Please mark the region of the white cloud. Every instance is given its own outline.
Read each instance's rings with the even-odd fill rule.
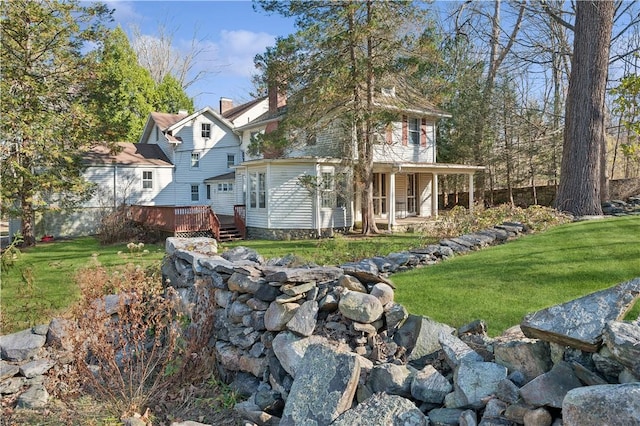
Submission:
[[[144,17],[135,11],[134,2],[113,0],[103,1],[109,9],[115,9],[113,16],[115,22],[123,23],[124,22],[134,22],[139,20]]]
[[[246,77],[250,77],[255,71],[253,60],[256,54],[263,53],[267,47],[273,45],[275,41],[275,36],[264,32],[255,32],[244,30],[222,30],[220,33],[220,39],[217,45],[217,54],[219,62],[224,68],[224,74]]]

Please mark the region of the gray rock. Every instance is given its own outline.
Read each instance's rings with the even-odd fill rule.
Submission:
[[[230,276],[227,282],[228,287],[230,291],[235,291],[241,293],[248,293],[255,294],[261,286],[263,286],[266,282],[263,278],[259,277],[250,276],[240,273],[236,272]]]
[[[177,422],[173,422],[169,425],[172,426],[211,426],[210,424],[206,424],[194,421],[188,420],[189,421]]]
[[[240,369],[239,364],[241,355],[240,350],[231,344],[230,343],[218,340],[215,344],[216,359],[220,364],[223,367],[227,370],[232,371],[237,371]]]
[[[572,361],[571,364],[574,370],[576,377],[583,383],[588,386],[597,385],[608,384],[608,382],[595,373],[576,361]]]
[[[266,284],[262,284],[254,294],[254,297],[260,300],[267,302],[271,302],[275,300],[281,294],[279,288],[277,287]]]
[[[268,359],[265,357],[256,358],[251,356],[244,352],[243,351],[240,355],[238,362],[238,366],[240,371],[247,372],[257,377],[263,377],[267,370],[269,365]]]
[[[364,293],[368,293],[366,286],[359,281],[356,277],[349,275],[342,275],[338,281],[338,285],[343,287],[349,290]]]
[[[44,374],[55,365],[55,361],[48,359],[39,359],[20,365],[20,374],[29,379]]]
[[[592,354],[592,360],[595,366],[596,371],[602,375],[609,383],[614,383],[619,375],[624,369],[625,367],[615,359],[613,355],[605,344],[597,353]]]
[[[615,359],[628,368],[636,375],[640,375],[640,325],[624,322],[612,321],[606,325],[604,333],[604,341],[606,345]]]
[[[499,399],[495,398],[490,398],[487,403],[484,410],[483,415],[481,419],[480,424],[488,424],[489,420],[493,421],[496,420],[501,419],[503,412],[507,409],[507,404]]]
[[[232,344],[242,349],[248,349],[255,343],[260,340],[260,333],[250,328],[242,326],[229,326],[228,329],[229,339]]]
[[[258,264],[262,264],[265,259],[254,250],[243,246],[239,246],[226,251],[221,254],[222,257],[227,260],[234,263],[238,263],[241,261],[246,261],[253,262]]]
[[[0,381],[4,380],[4,379],[12,377],[19,373],[19,367],[10,363],[3,361],[0,360]]]
[[[285,371],[295,378],[298,367],[304,356],[308,347],[313,344],[325,344],[328,342],[326,338],[316,335],[304,338],[298,336],[290,332],[286,331],[278,334],[273,340],[272,345],[273,352]]]
[[[312,335],[316,325],[318,310],[318,303],[314,300],[305,302],[296,310],[292,319],[286,323],[286,328],[302,336],[308,336]]]
[[[271,426],[271,425],[275,426],[280,423],[280,418],[277,417],[262,411],[258,405],[251,401],[243,401],[238,403],[234,406],[234,410],[244,419],[248,420],[254,424],[260,425]]]
[[[45,388],[42,384],[34,384],[28,389],[18,397],[16,408],[35,409],[44,408],[48,402],[49,398],[49,394]]]
[[[235,300],[228,309],[228,317],[232,322],[237,323],[242,323],[243,317],[253,312],[253,309],[244,303],[237,300]]]
[[[347,291],[341,295],[338,307],[341,314],[347,318],[360,323],[371,323],[381,318],[383,311],[383,307],[379,299],[371,295],[352,291]]]
[[[281,286],[280,289],[281,292],[289,296],[294,296],[303,295],[316,287],[315,282],[309,282],[304,284],[294,285],[286,284]]]
[[[459,425],[459,420],[464,410],[455,408],[439,408],[428,411],[428,417],[432,425],[436,426]]]
[[[409,316],[408,312],[404,306],[398,303],[394,303],[389,306],[386,306],[384,315],[387,325],[387,329],[391,332],[400,327]]]
[[[264,321],[266,329],[270,331],[280,331],[285,329],[286,325],[293,317],[300,305],[296,303],[279,303],[275,301],[270,304],[268,309],[265,312]]]
[[[522,372],[527,382],[532,380],[536,377],[549,371],[553,365],[550,354],[549,343],[541,340],[524,338],[516,339],[512,339],[508,337],[494,339],[494,348],[495,362],[506,367],[510,373],[514,371],[518,371]]]
[[[512,381],[508,379],[504,379],[499,382],[496,391],[496,396],[501,400],[507,403],[512,404],[516,403],[520,399],[519,392],[519,388]]]
[[[625,369],[619,374],[618,379],[619,384],[627,383],[640,382],[640,377],[637,376],[627,369]],[[605,384],[607,383],[602,383]]]
[[[404,323],[396,332],[393,336],[393,340],[399,345],[405,347],[407,351],[409,361],[418,361],[427,356],[441,349],[438,336],[440,332],[451,334],[455,330],[448,325],[437,322],[427,317],[423,317],[414,315],[410,315]]]
[[[50,322],[46,336],[45,346],[51,346],[57,349],[62,349],[71,350],[73,346],[68,336],[68,332],[72,325],[70,321],[60,318],[54,318]]]
[[[305,424],[328,425],[337,419],[339,415],[350,408],[354,397],[360,372],[360,366],[355,356],[351,354],[339,353],[326,345],[310,345],[300,365],[287,400],[280,424],[281,426]]]
[[[367,381],[367,385],[374,393],[379,392],[406,397],[411,397],[411,390],[414,373],[410,369],[403,365],[399,365],[388,363],[374,366],[369,375]]]
[[[258,311],[266,311],[269,305],[269,303],[254,297],[246,301],[247,306],[248,306],[252,309]]]
[[[320,300],[319,307],[320,311],[327,312],[332,312],[338,309],[339,300],[334,293],[329,293]]]
[[[563,426],[603,425],[616,426],[636,425],[640,424],[640,382],[631,384],[607,385],[590,386],[571,390],[567,393],[562,405]]]
[[[568,363],[563,361],[557,364],[548,372],[536,378],[525,385],[520,389],[520,393],[524,401],[529,404],[536,407],[546,406],[558,408],[562,407],[562,401],[569,390],[583,386],[575,375],[572,367]]]
[[[371,426],[375,425],[394,426],[429,426],[429,421],[415,405],[411,401],[396,395],[390,395],[382,393],[375,393],[352,409],[345,412],[332,423],[332,426]]]
[[[172,255],[177,250],[189,250],[208,255],[217,254],[217,242],[214,238],[200,237],[192,238],[170,237],[165,240],[165,250],[168,255]]]
[[[265,280],[283,283],[300,283],[313,282],[322,283],[336,280],[343,275],[342,269],[335,267],[315,267],[311,268],[264,268]]]
[[[465,410],[460,416],[459,421],[459,425],[462,426],[477,426],[477,416],[474,410]]]
[[[354,276],[360,280],[364,284],[383,282],[388,284],[394,287],[392,283],[381,274],[375,262],[369,259],[364,259],[358,262],[352,262],[341,265],[341,267],[345,274]]]
[[[465,405],[476,407],[483,407],[485,398],[496,393],[498,384],[507,377],[507,368],[493,363],[481,362],[467,362],[462,364],[454,371],[454,386],[456,394],[465,402]]]
[[[465,343],[457,337],[447,332],[439,332],[438,339],[444,352],[446,361],[452,369],[457,367],[464,362],[483,362],[484,360],[478,353],[473,350]]]
[[[18,393],[22,388],[26,382],[26,379],[22,377],[11,377],[9,378],[0,380],[0,395],[5,395]]]
[[[16,333],[0,336],[0,354],[2,359],[12,361],[23,361],[33,358],[44,345],[46,341],[46,336],[32,333],[30,329],[28,329]]]
[[[381,304],[384,306],[391,302],[393,302],[394,298],[394,291],[392,287],[387,284],[383,283],[377,283],[372,287],[370,294],[375,297],[379,299]]]
[[[234,264],[220,256],[215,255],[211,256],[208,256],[204,259],[200,259],[199,263],[202,267],[207,269],[218,274],[222,274],[229,275],[233,274],[234,270]]]
[[[415,399],[429,403],[442,404],[446,395],[451,392],[453,388],[449,381],[431,365],[427,365],[421,370],[415,374],[411,386],[411,394]]]
[[[640,295],[640,278],[635,279],[595,293],[527,315],[521,324],[522,331],[529,337],[535,338],[570,346],[584,351],[593,352],[597,351],[602,341],[602,336],[605,326],[608,322],[618,320],[630,307]]]
[[[221,289],[217,289],[214,294],[214,299],[217,305],[221,307],[226,308],[232,303],[233,299],[234,293],[230,291]]]

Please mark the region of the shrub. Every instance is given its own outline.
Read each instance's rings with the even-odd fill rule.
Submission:
[[[439,238],[452,237],[485,229],[504,222],[520,222],[533,231],[543,231],[550,227],[572,221],[571,217],[548,207],[535,205],[524,208],[504,204],[499,206],[485,209],[478,205],[471,212],[462,206],[457,206],[450,210],[441,214],[438,220],[428,233],[433,236]]]
[[[205,357],[210,356],[201,337],[189,339],[184,333],[185,317],[180,313],[178,296],[172,287],[163,288],[158,269],[147,270],[131,265],[120,271],[109,274],[107,270],[97,263],[78,272],[77,278],[81,291],[81,300],[74,309],[74,329],[70,331],[74,347],[74,358],[75,372],[83,390],[107,403],[115,415],[127,416],[164,406],[169,390],[175,391],[184,384],[208,377],[211,372],[201,368],[211,364]]]

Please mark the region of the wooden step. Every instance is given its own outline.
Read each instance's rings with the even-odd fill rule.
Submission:
[[[219,236],[219,241],[225,242],[243,240],[242,236],[239,231],[236,227],[225,227],[220,229]]]

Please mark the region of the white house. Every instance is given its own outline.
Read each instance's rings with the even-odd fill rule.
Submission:
[[[350,152],[357,153],[353,138],[345,133],[337,123],[328,123],[310,141],[301,136],[294,148],[279,158],[249,158],[235,168],[236,204],[246,205],[246,224],[249,237],[262,238],[294,238],[325,235],[349,229],[360,219],[360,193],[354,189],[352,170],[353,163],[358,161],[357,154],[352,154],[354,158],[345,158],[344,147],[351,144]],[[378,131],[374,153],[373,180],[375,217],[386,222],[390,230],[397,226],[399,220],[409,217],[429,217],[438,215],[438,176],[450,174],[466,174],[473,194],[473,174],[485,168],[476,166],[436,163],[436,121],[449,115],[423,100],[420,105],[402,106],[403,102],[397,102],[394,91],[385,90],[376,99],[378,107],[396,115],[396,119]],[[284,99],[272,93],[269,99],[269,110],[255,120],[236,128],[242,139],[242,147],[245,152],[251,140],[257,133],[266,133],[275,128],[283,115]]]
[[[120,143],[122,151],[114,155],[99,147],[86,156],[88,167],[84,175],[98,186],[98,192],[87,205],[87,209],[110,208],[122,204],[152,207],[165,206],[210,206],[218,216],[240,220],[250,238],[308,238],[349,230],[360,220],[360,192],[354,188],[353,165],[358,161],[354,138],[336,121],[329,121],[312,137],[298,135],[292,149],[276,158],[265,155],[251,157],[248,153],[249,144],[256,135],[274,130],[286,112],[286,98],[271,92],[267,98],[260,98],[235,107],[230,99],[221,98],[219,112],[207,107],[193,113],[182,112],[178,114],[152,113],[148,118],[138,143]],[[386,89],[375,96],[377,107],[397,117],[377,131],[373,166],[374,215],[392,229],[407,217],[427,218],[438,215],[438,176],[450,174],[461,174],[468,176],[471,195],[473,191],[473,175],[484,167],[438,163],[436,157],[436,121],[449,115],[423,100],[409,104],[395,95],[394,89]],[[59,235],[72,235],[60,225],[50,232]]]

